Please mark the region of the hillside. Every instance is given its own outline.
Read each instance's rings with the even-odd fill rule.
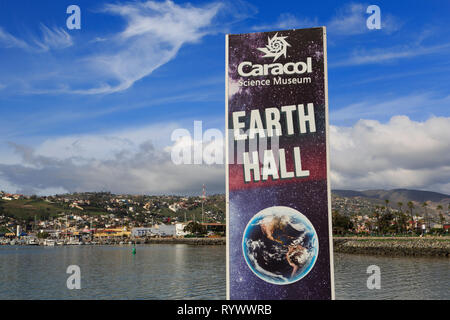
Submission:
[[[450,195],[443,194],[435,192],[417,190],[401,189],[395,189],[391,190],[368,190],[364,191],[342,190],[333,190],[332,193],[342,197],[360,197],[384,200],[388,199],[391,203],[395,204],[399,202],[407,203],[408,201],[412,201],[420,203],[427,201],[438,203],[443,202],[443,203],[450,202]]]
[[[24,220],[32,221],[35,217],[40,220],[44,220],[50,217],[54,217],[64,212],[81,212],[75,209],[70,210],[67,206],[62,205],[58,203],[53,203],[40,199],[22,199],[9,201],[0,200],[0,214],[7,216],[13,217]],[[89,208],[85,213],[92,215],[104,213],[96,208]]]
[[[155,220],[162,221],[169,218],[181,221],[194,219],[202,219],[202,208],[200,198],[196,197],[162,196],[138,196],[116,195],[108,193],[78,193],[58,196],[40,197],[32,199],[7,200],[0,200],[0,215],[31,221],[35,219],[44,220],[63,214],[102,215],[113,214],[119,218],[128,217],[133,220],[144,223]],[[332,190],[332,208],[345,215],[361,214],[370,215],[387,205],[385,200],[389,200],[388,206],[395,210],[409,211],[407,202],[412,201],[414,206],[413,210],[416,215],[430,215],[436,218],[441,214],[448,216],[450,196],[434,192],[403,189],[393,190],[368,190],[364,191],[344,190]],[[208,197],[204,203],[204,221],[225,222],[225,195],[216,195]],[[423,202],[427,202],[427,207],[423,206]],[[399,202],[403,203],[400,208]]]
[[[408,210],[407,202],[411,201],[414,207],[413,211],[417,214],[425,216],[426,215],[437,218],[442,213],[448,215],[450,208],[450,195],[443,194],[435,192],[417,190],[403,189],[395,189],[391,190],[367,190],[363,191],[345,190],[332,190],[333,200],[333,207],[339,207],[344,213],[351,214],[357,206],[361,207],[363,213],[373,212],[376,206],[386,206],[385,200],[389,200],[388,207],[395,209],[399,209],[399,203],[402,203],[402,210]],[[338,198],[349,200],[344,205]],[[427,204],[426,209],[423,205],[425,201]],[[438,206],[442,206],[441,210]]]
[[[225,222],[225,195],[210,195],[204,202],[204,215],[202,215],[202,203],[198,197],[161,196],[145,196],[115,195],[108,193],[76,193],[57,196],[27,198],[23,197],[19,199],[0,200],[0,216],[10,217],[16,219],[30,222],[34,220],[48,220],[61,215],[81,215],[85,216],[102,215],[111,215],[117,218],[127,217],[137,222],[144,223],[151,221],[175,220],[181,221],[195,219],[207,222]]]

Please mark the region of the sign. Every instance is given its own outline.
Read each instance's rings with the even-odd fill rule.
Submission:
[[[227,299],[334,299],[331,207],[329,175],[328,108],[327,85],[326,33],[323,26],[319,28],[260,33],[226,35],[226,114],[227,144],[226,187],[227,217]]]

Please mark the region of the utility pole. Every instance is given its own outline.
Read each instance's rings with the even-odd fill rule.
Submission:
[[[204,223],[204,203],[206,195],[206,189],[204,184],[203,183],[202,192],[202,223]]]

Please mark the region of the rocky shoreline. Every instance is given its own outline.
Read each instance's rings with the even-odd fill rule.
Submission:
[[[173,244],[178,244],[201,245],[226,245],[226,238],[222,237],[223,238],[153,238],[142,240],[141,241],[137,240],[137,244]]]
[[[391,238],[383,237],[375,238],[337,237],[333,239],[334,249],[335,254],[336,253],[365,254],[395,256],[431,256],[450,257],[450,239],[437,237],[431,238],[422,238],[418,237],[410,238]]]
[[[422,238],[418,237],[404,238],[376,237],[365,238],[349,237],[334,237],[334,253],[366,254],[375,255],[398,256],[429,256],[450,257],[450,238],[442,238],[438,237]],[[151,238],[141,242],[147,244],[178,244],[201,245],[226,245],[226,238]]]
[[[424,256],[445,257],[450,258],[450,237],[427,237],[423,238],[417,237],[400,238],[388,237],[334,237],[333,242],[334,252],[338,253],[380,255],[393,256]],[[182,244],[202,246],[205,245],[226,245],[226,237],[219,238],[136,238],[127,240],[107,239],[90,243],[81,243],[85,245],[122,245],[145,244]]]

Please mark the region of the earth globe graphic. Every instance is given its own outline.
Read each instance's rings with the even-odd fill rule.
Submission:
[[[264,209],[253,216],[247,225],[244,231],[242,243],[244,257],[247,264],[253,273],[261,279],[272,284],[283,285],[290,284],[300,280],[306,276],[313,268],[318,256],[319,246],[317,234],[311,222],[302,214],[298,211],[292,208],[283,206],[275,206]]]

